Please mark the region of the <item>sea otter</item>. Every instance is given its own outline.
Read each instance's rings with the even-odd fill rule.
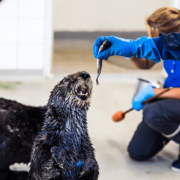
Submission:
[[[43,124],[45,113],[47,110],[46,106],[42,107],[38,107],[28,106],[22,104],[18,102],[2,98],[0,98],[0,180],[27,180],[28,172],[12,171],[9,168],[9,166],[15,163],[30,163],[30,157],[31,151],[33,144],[33,142],[38,133],[41,129]]]
[[[51,93],[48,103],[48,109],[46,113],[44,124],[40,132],[34,142],[32,149],[30,170],[28,180],[98,180],[99,170],[98,164],[95,158],[94,151],[88,133],[87,124],[86,113],[90,105],[91,94],[92,94],[93,83],[88,72],[82,71],[67,76],[60,81],[54,88]]]

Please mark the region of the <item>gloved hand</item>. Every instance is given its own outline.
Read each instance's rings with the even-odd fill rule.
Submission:
[[[109,56],[115,56],[113,55],[123,56],[128,58],[132,58],[135,54],[139,59],[143,58],[145,58],[148,60],[153,60],[154,62],[158,62],[161,60],[161,56],[158,49],[156,45],[152,39],[147,37],[141,37],[136,40],[126,39],[113,36],[101,36],[103,37],[98,37],[95,42],[93,47],[93,51],[95,58],[107,60]],[[110,47],[103,51],[98,54],[99,48],[106,39],[108,39],[109,46]]]
[[[155,95],[155,93],[153,88],[151,85],[147,87],[137,94],[134,98],[132,104],[132,108],[137,111],[140,111],[145,105],[142,104],[142,102],[150,98]]]

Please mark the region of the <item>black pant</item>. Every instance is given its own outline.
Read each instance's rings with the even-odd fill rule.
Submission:
[[[178,99],[164,99],[149,104],[144,107],[143,112],[143,120],[139,125],[136,131],[135,132],[133,137],[129,144],[128,149],[128,150],[130,157],[136,160],[146,160],[152,157],[157,154],[160,150],[162,150],[165,145],[171,140],[175,141],[176,143],[180,144],[180,133],[169,139],[163,136],[162,133],[166,135],[167,135],[171,134],[177,130],[180,124],[180,100]]]

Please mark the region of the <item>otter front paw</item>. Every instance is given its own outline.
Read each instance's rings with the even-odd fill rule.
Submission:
[[[89,175],[89,173],[91,173],[96,164],[96,161],[92,159],[88,158],[90,159],[85,160],[85,162],[83,166],[82,166],[79,174],[79,178],[83,177],[87,175]]]
[[[63,153],[62,149],[58,148],[60,147],[55,146],[51,148],[52,157],[53,157],[56,162],[59,166],[59,167],[63,169],[64,165],[65,158],[64,151]]]

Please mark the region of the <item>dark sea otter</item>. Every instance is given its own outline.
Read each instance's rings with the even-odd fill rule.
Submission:
[[[10,171],[9,166],[15,163],[30,163],[30,155],[34,140],[38,133],[41,129],[43,124],[45,113],[47,111],[47,107],[39,107],[27,106],[15,101],[9,100],[0,97],[0,180],[27,180],[28,173],[26,171],[22,172],[18,171]]]
[[[86,113],[90,105],[90,101],[92,92],[93,84],[90,76],[87,72],[84,71],[69,75],[57,84],[51,93],[48,103],[48,108],[45,119],[42,129],[35,140],[32,150],[31,159],[31,165],[28,180],[98,180],[99,170],[97,162],[95,158],[94,151],[88,133],[87,124]]]

